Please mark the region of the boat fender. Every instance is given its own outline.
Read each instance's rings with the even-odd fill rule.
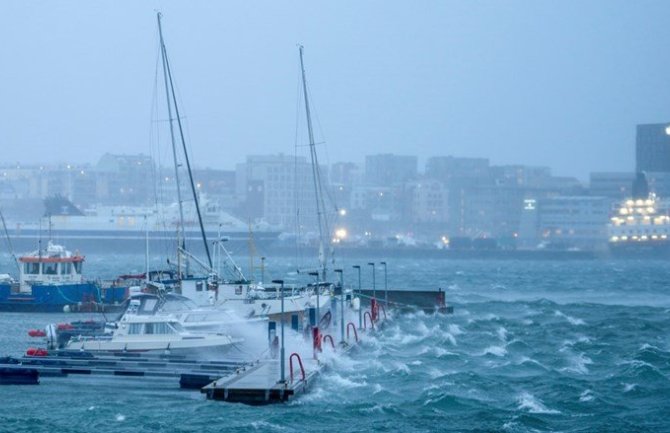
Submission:
[[[43,357],[48,356],[48,352],[46,349],[38,348],[34,348],[30,347],[26,352],[26,356]]]
[[[46,332],[42,330],[36,329],[32,329],[28,331],[28,335],[31,337],[44,337],[46,336]]]

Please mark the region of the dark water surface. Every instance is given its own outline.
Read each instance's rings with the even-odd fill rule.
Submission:
[[[287,432],[440,431],[555,431],[578,432],[607,431],[670,431],[670,267],[666,262],[618,261],[462,261],[401,259],[388,263],[390,287],[444,288],[456,314],[452,316],[436,316],[419,313],[397,315],[374,337],[369,337],[352,356],[332,358],[332,368],[320,378],[311,392],[286,405],[255,407],[207,401],[197,392],[176,390],[173,382],[107,378],[43,379],[39,387],[0,386],[0,432],[127,432],[278,431]],[[18,314],[0,313],[0,353],[20,354],[32,343],[25,331],[48,323],[74,319],[74,315]],[[88,259],[88,274],[109,277],[121,272],[143,271],[143,256],[110,255]],[[287,271],[296,267],[291,259],[269,260],[265,278],[299,278]],[[345,280],[354,282],[353,262],[344,260]],[[370,286],[370,268],[363,270],[363,286]],[[383,286],[383,277],[378,266],[378,288]],[[11,272],[6,256],[2,264]]]

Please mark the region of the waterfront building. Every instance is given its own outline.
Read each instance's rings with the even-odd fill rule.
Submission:
[[[669,123],[658,123],[656,124],[647,124],[637,125],[636,134],[636,172],[670,172],[670,135],[667,134],[666,129]]]
[[[589,191],[590,195],[597,196],[607,197],[613,200],[618,201],[630,196],[632,191],[632,184],[636,175],[632,172],[593,172],[590,174]]]
[[[418,174],[418,160],[417,156],[406,156],[390,154],[379,154],[375,155],[367,155],[365,159],[365,181],[367,185],[374,186],[388,186],[403,183],[415,179]]]

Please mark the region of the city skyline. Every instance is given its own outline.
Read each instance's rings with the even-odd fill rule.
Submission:
[[[2,5],[0,36],[13,43],[0,47],[0,53],[11,66],[0,71],[0,88],[7,103],[0,105],[0,140],[6,162],[83,163],[103,153],[151,153],[152,125],[166,117],[153,104],[155,64],[158,53],[155,8],[164,11],[166,41],[170,50],[195,166],[230,169],[247,154],[293,154],[296,132],[296,89],[299,77],[296,43],[304,44],[309,83],[320,128],[317,132],[324,164],[354,160],[373,153],[417,154],[421,167],[430,155],[488,157],[494,165],[518,164],[551,167],[553,171],[585,181],[590,171],[632,171],[636,124],[658,123],[670,118],[670,91],[663,73],[668,67],[659,45],[670,33],[663,20],[670,8],[664,1],[636,5],[626,2],[565,2],[557,4],[518,1],[508,4],[436,2],[417,7],[395,3],[348,3],[319,7],[302,2],[289,7],[266,3],[262,7],[236,4],[183,4],[167,1],[149,5],[125,2],[111,4],[65,3],[59,5],[12,3]]]

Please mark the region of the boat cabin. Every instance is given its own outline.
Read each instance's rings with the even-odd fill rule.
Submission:
[[[36,284],[52,284],[54,285],[82,283],[82,268],[84,257],[77,253],[73,254],[62,246],[49,242],[45,249],[38,250],[20,257],[18,259],[20,266],[20,290],[23,292],[30,292],[32,286]]]

